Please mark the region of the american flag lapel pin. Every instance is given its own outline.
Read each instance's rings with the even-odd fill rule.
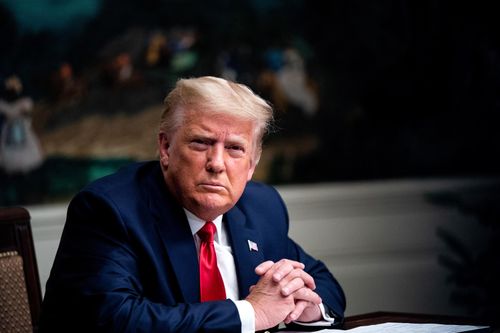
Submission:
[[[258,249],[257,243],[254,242],[250,240],[248,240],[248,244],[250,252],[251,251],[256,251],[257,253]]]

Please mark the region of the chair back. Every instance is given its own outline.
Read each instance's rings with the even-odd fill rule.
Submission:
[[[0,332],[4,333],[17,332],[36,332],[38,327],[38,320],[40,313],[42,297],[30,222],[30,215],[26,209],[17,207],[0,208]]]

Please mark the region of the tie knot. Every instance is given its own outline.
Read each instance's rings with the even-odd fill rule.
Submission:
[[[214,240],[214,234],[216,231],[216,227],[214,223],[210,221],[207,221],[204,225],[197,233],[203,242],[213,242]]]

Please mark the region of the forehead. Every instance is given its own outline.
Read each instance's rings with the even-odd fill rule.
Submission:
[[[207,132],[215,134],[221,134],[237,136],[246,136],[253,137],[255,133],[255,126],[254,122],[234,116],[226,114],[205,112],[186,110],[184,116],[184,120],[181,128],[183,128],[189,132],[195,131],[196,132]]]

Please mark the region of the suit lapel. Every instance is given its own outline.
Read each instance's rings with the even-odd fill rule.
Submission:
[[[149,178],[150,183],[148,187],[149,204],[152,213],[156,220],[156,226],[159,233],[175,274],[179,287],[186,302],[199,302],[200,297],[199,292],[199,282],[198,261],[196,248],[187,219],[183,210],[176,202],[167,189],[159,167],[154,177]]]
[[[263,249],[256,251],[250,249],[248,241],[254,242],[258,246],[261,239],[258,234],[257,231],[249,227],[246,217],[239,208],[234,207],[226,213],[225,220],[230,237],[236,269],[237,271],[239,294],[241,300],[248,295],[250,286],[254,284],[258,281],[258,277],[255,273],[254,270],[257,265],[264,261]]]

